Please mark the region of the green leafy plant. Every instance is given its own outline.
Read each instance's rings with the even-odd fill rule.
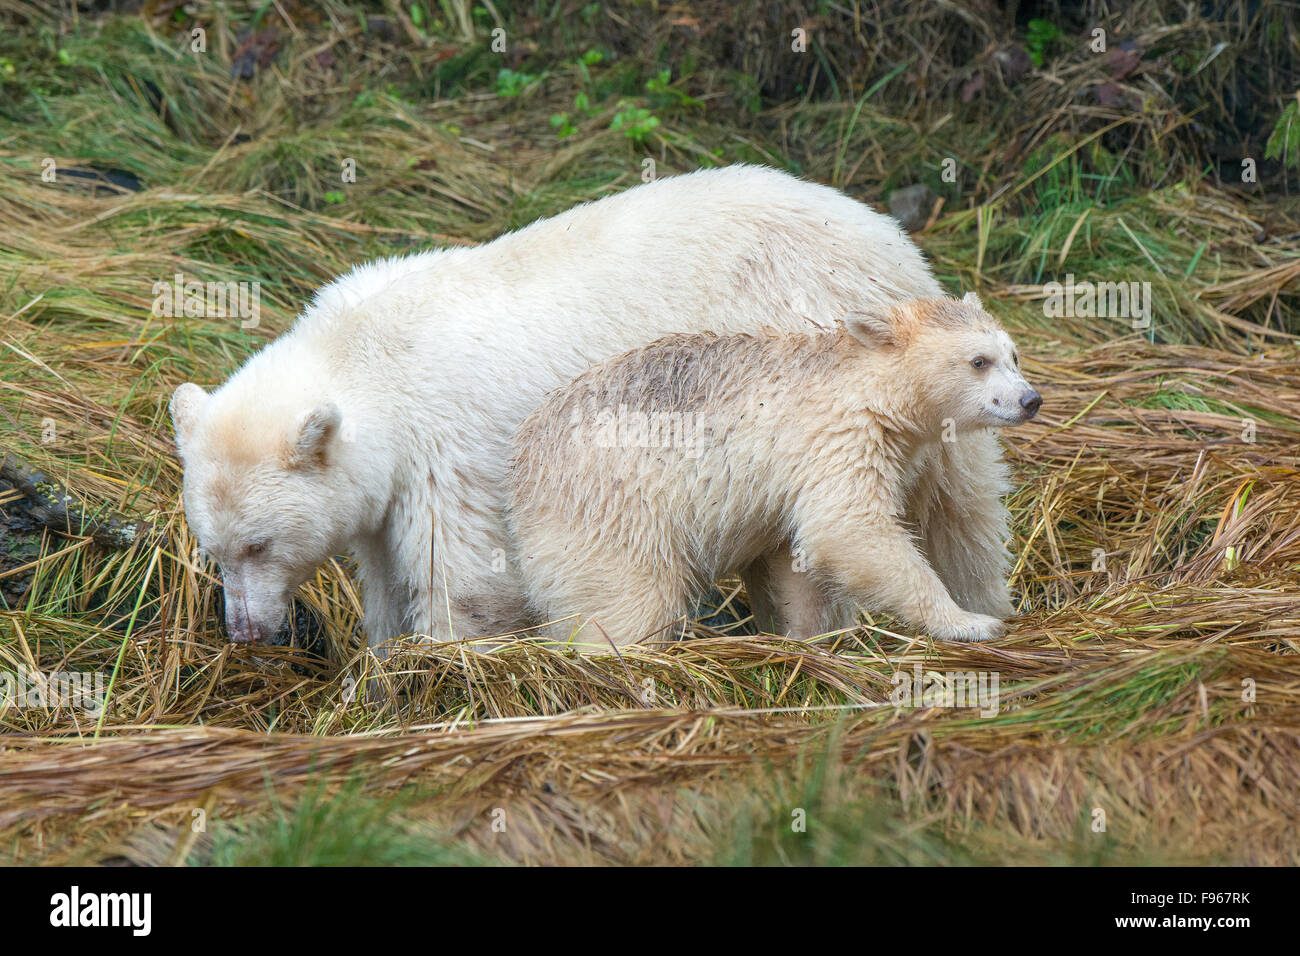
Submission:
[[[496,92],[499,97],[506,98],[517,98],[537,83],[540,78],[536,75],[511,70],[507,68],[503,68],[498,72],[496,84]]]
[[[556,129],[558,138],[564,138],[572,135],[576,133],[578,129],[571,123],[568,112],[561,112],[552,115],[549,120],[551,126]]]
[[[604,61],[604,54],[599,50],[592,48],[584,52],[577,63],[585,82],[590,82],[591,78],[590,67],[594,66]]]
[[[425,16],[422,4],[414,3],[409,6],[409,15],[412,25],[423,35],[427,35],[424,28]]]
[[[1288,168],[1300,166],[1300,91],[1282,111],[1266,144],[1265,157],[1272,160],[1279,160]]]
[[[620,102],[618,109],[610,124],[610,130],[622,130],[627,137],[638,143],[642,142],[652,131],[660,125],[660,120],[648,109],[625,100]]]
[[[671,86],[671,73],[667,70],[663,70],[645,83],[645,89],[664,104],[682,107],[699,107],[703,105],[701,101],[690,96],[684,92]]]
[[[1042,67],[1045,57],[1060,40],[1062,33],[1059,27],[1049,21],[1041,19],[1031,19],[1028,24],[1028,30],[1026,40],[1026,46],[1029,57],[1036,67]]]

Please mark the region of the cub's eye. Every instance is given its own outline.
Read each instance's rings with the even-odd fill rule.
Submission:
[[[990,360],[982,356],[974,358],[971,363],[972,367],[978,370],[983,369],[992,363]]]
[[[266,549],[266,542],[256,542],[247,546],[245,550],[246,555],[252,557],[262,554]]]

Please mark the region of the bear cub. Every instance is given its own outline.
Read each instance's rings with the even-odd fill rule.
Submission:
[[[1005,632],[1000,618],[960,608],[920,548],[906,512],[909,491],[935,445],[972,431],[1017,425],[1035,417],[1042,399],[1022,376],[1014,342],[972,293],[961,299],[919,299],[848,316],[835,331],[672,335],[598,365],[550,395],[515,433],[510,476],[510,521],[516,536],[518,561],[530,604],[549,624],[553,639],[573,638],[589,649],[671,637],[706,586],[772,555],[794,556],[794,571],[812,576],[819,592],[899,616],[944,641],[986,641]],[[988,475],[988,487],[999,488],[998,474]]]

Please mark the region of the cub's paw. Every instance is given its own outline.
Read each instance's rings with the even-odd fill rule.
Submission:
[[[998,618],[981,614],[966,614],[944,627],[933,629],[933,636],[942,640],[957,642],[982,642],[992,640],[1003,635],[1006,631],[1006,624]]]

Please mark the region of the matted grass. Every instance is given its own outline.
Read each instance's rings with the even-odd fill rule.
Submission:
[[[823,44],[820,73],[782,73],[776,60],[741,43],[762,96],[754,113],[735,65],[705,58],[667,92],[626,26],[578,18],[564,47],[555,22],[518,16],[519,35],[543,37],[507,58],[521,91],[451,25],[418,44],[399,19],[383,37],[341,2],[262,14],[282,49],[250,79],[231,78],[228,65],[252,10],[225,24],[204,13],[214,55],[181,54],[182,25],[118,15],[63,24],[0,0],[15,28],[0,39],[0,78],[12,103],[0,110],[0,442],[97,507],[145,520],[154,530],[125,552],[52,531],[0,573],[27,586],[20,602],[0,609],[0,670],[99,672],[109,682],[107,712],[45,706],[0,710],[0,855],[23,862],[250,863],[291,862],[941,863],[1299,862],[1300,722],[1300,357],[1296,348],[1300,226],[1280,173],[1265,188],[1221,188],[1182,107],[1191,88],[1288,80],[1293,66],[1269,53],[1247,76],[1239,44],[1273,22],[1270,13],[1244,33],[1207,23],[1162,27],[1158,3],[1129,32],[1153,48],[1176,39],[1196,55],[1142,112],[1074,106],[1105,69],[1068,50],[1028,73],[1010,102],[980,98],[948,117],[976,66],[920,86],[897,66],[892,40],[870,41],[858,67],[843,56],[844,38]],[[182,516],[166,401],[179,381],[220,382],[253,350],[286,328],[313,289],[364,258],[472,242],[639,182],[646,157],[665,175],[706,163],[760,161],[788,167],[874,202],[905,181],[930,181],[946,201],[919,239],[950,289],[976,288],[1018,338],[1028,376],[1045,396],[1039,419],[1005,436],[1015,473],[1013,586],[1022,612],[1006,638],[988,646],[937,645],[882,618],[808,644],[694,626],[694,639],[590,657],[528,641],[487,654],[471,645],[405,648],[381,676],[361,645],[358,592],[342,560],[323,569],[300,595],[322,624],[321,652],[228,645],[217,612],[218,581],[197,559]],[[152,316],[152,285],[174,275],[261,283],[261,324]],[[1150,330],[1112,319],[1052,319],[1043,312],[1046,282],[1151,281],[1155,310]],[[997,712],[893,703],[896,673],[996,674]],[[140,187],[96,188],[82,177],[39,178],[45,157],[58,167],[122,170]],[[876,26],[937,37],[941,15],[917,12]],[[638,140],[611,124],[632,105],[662,120]],[[963,183],[947,190],[937,172],[944,156],[959,156]],[[340,183],[339,163],[357,159],[357,183]],[[1015,29],[972,14],[996,40]],[[565,112],[576,132],[560,138],[550,116]],[[383,682],[382,701],[366,702],[364,680]],[[1211,102],[1206,124],[1222,124],[1231,109]],[[1192,73],[1222,36],[1233,44]],[[931,45],[954,59],[961,43]]]

